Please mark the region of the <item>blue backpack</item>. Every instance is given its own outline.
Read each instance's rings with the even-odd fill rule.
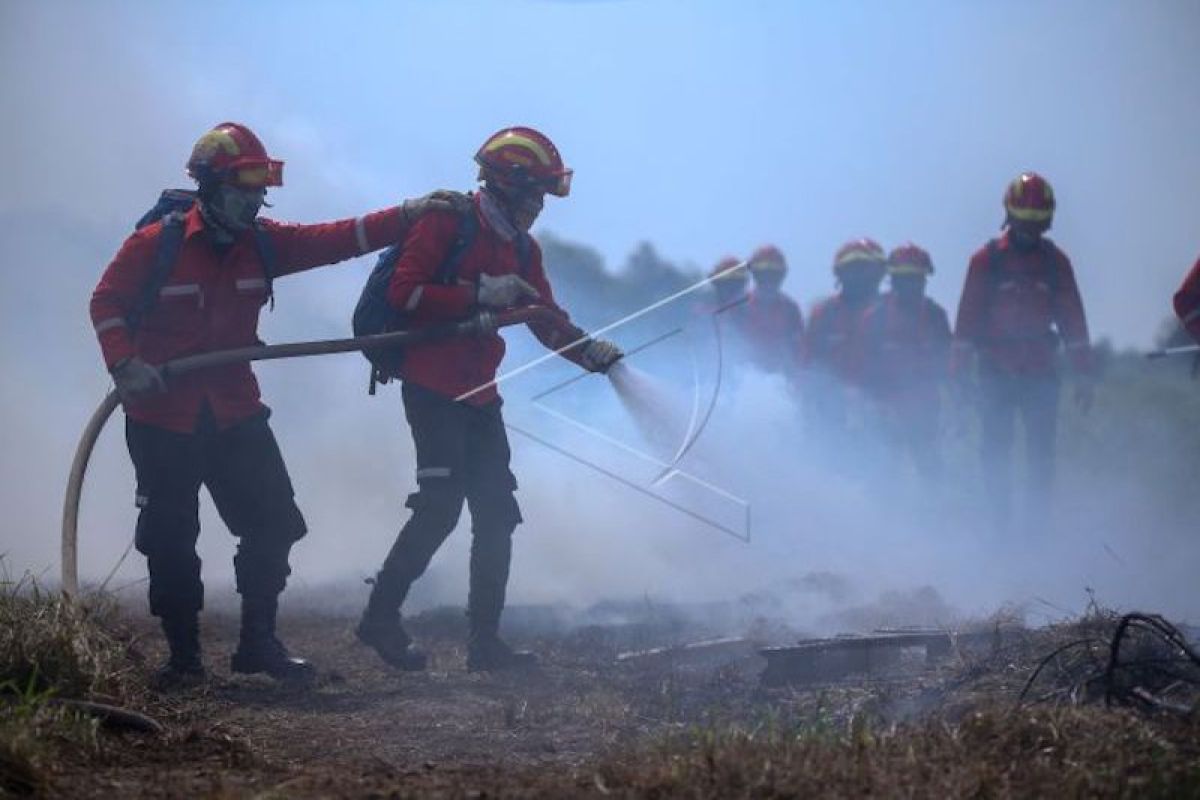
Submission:
[[[136,223],[135,230],[139,230],[157,221],[162,220],[162,227],[158,239],[151,271],[132,310],[124,317],[131,336],[156,304],[161,290],[168,280],[177,260],[183,239],[185,214],[197,203],[197,192],[189,190],[169,189],[163,191],[158,200]],[[274,305],[273,278],[277,272],[276,254],[269,237],[256,221],[255,228],[255,242],[264,271],[266,295],[273,310]]]
[[[408,314],[392,306],[387,299],[388,288],[403,249],[403,243],[397,243],[381,253],[364,286],[352,316],[352,329],[355,337],[374,335],[405,330],[410,322]],[[461,214],[456,236],[436,274],[434,282],[440,285],[453,285],[457,282],[459,268],[464,257],[478,234],[479,222],[475,212]],[[403,364],[405,348],[402,344],[382,348],[372,348],[362,351],[372,366],[368,392],[373,395],[377,384],[385,384],[398,375]],[[518,259],[522,275],[526,271],[531,242],[526,234],[516,240]]]

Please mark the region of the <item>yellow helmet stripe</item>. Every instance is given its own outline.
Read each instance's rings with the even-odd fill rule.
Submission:
[[[1027,221],[1040,222],[1049,221],[1053,215],[1053,211],[1044,209],[1033,209],[1017,207],[1009,204],[1006,209],[1010,216],[1021,221]]]
[[[888,273],[895,275],[928,275],[932,270],[926,267],[920,265],[907,263],[888,265]]]
[[[550,155],[540,143],[528,137],[513,133],[509,133],[493,140],[485,145],[484,152],[489,153],[504,147],[515,145],[523,147],[533,152],[543,165],[549,166],[553,163]]]
[[[860,251],[854,251],[843,256],[835,262],[835,266],[842,266],[857,262],[881,265],[886,264],[886,258],[881,255],[870,254]]]

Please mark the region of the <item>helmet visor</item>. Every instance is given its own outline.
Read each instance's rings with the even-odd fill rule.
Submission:
[[[548,179],[545,184],[545,189],[548,193],[558,197],[564,197],[568,196],[570,192],[573,170],[569,169],[565,169],[560,175],[554,176]]]
[[[233,170],[231,182],[238,186],[248,188],[278,187],[283,185],[282,175],[283,167],[283,161],[268,160],[256,164],[238,167]]]

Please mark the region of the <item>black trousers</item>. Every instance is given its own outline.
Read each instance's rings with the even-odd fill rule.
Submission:
[[[999,523],[1007,524],[1012,520],[1013,498],[1013,451],[1017,419],[1022,421],[1026,462],[1024,473],[1026,522],[1033,525],[1044,524],[1049,513],[1054,481],[1060,380],[1056,374],[1036,375],[1015,374],[998,369],[983,369],[980,376],[983,467],[994,515]]]
[[[219,431],[206,408],[194,433],[185,434],[146,425],[127,418],[126,441],[135,468],[139,514],[136,531],[136,548],[147,557],[150,578],[149,595],[151,613],[160,617],[193,614],[203,607],[203,586],[200,575],[201,563],[195,547],[199,532],[199,488],[206,485],[222,519],[239,542],[234,561],[237,590],[243,595],[274,597],[283,590],[290,571],[288,557],[292,544],[306,534],[306,524],[294,500],[293,486],[265,413]]]
[[[418,491],[409,496],[406,504],[413,514],[401,530],[378,575],[369,610],[375,614],[396,614],[412,583],[425,572],[432,558],[459,521],[464,501],[472,514],[472,539],[468,609],[473,633],[495,633],[504,603],[511,559],[513,532],[522,519],[514,494],[518,484],[509,467],[510,450],[498,400],[482,408],[459,402],[406,382],[401,389],[406,416],[413,434],[416,451]]]

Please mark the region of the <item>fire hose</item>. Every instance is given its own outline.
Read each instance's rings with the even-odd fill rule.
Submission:
[[[236,363],[304,357],[378,349],[451,338],[480,335],[492,329],[530,322],[539,319],[556,322],[558,318],[551,310],[538,306],[530,306],[507,311],[482,314],[460,322],[361,337],[253,346],[196,354],[171,361],[159,367],[164,380],[192,371]],[[61,549],[61,579],[63,592],[70,596],[78,596],[78,517],[83,485],[89,460],[101,432],[120,401],[117,391],[111,390],[92,415],[79,440],[70,471],[63,507]]]
[[[1153,360],[1176,356],[1187,355],[1195,356],[1200,355],[1200,345],[1186,345],[1166,348],[1150,351],[1144,354],[1145,358]]]

